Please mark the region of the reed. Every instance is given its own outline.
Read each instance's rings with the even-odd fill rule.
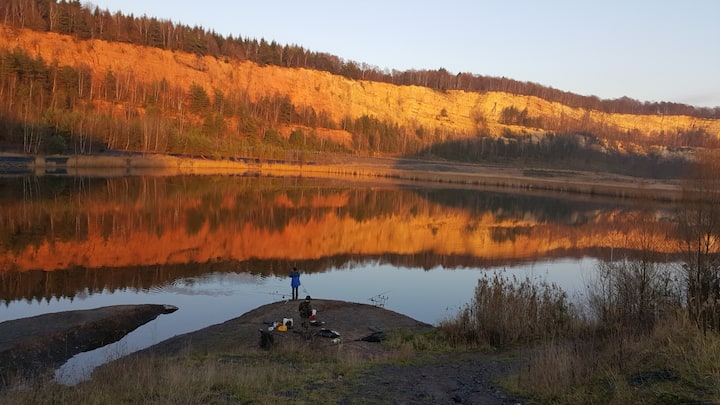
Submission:
[[[579,316],[567,298],[567,294],[555,284],[540,280],[508,278],[497,272],[491,277],[483,277],[478,282],[472,302],[466,305],[456,317],[441,321],[439,327],[452,344],[478,346],[488,345],[498,346],[568,335]]]
[[[494,346],[512,345],[528,353],[525,364],[517,374],[501,382],[511,392],[544,403],[720,403],[720,333],[700,330],[672,291],[677,290],[667,283],[667,273],[653,269],[651,277],[647,278],[632,263],[621,263],[606,268],[612,276],[601,278],[604,288],[590,287],[587,306],[594,316],[580,314],[557,286],[545,282],[503,277],[500,273],[479,280],[473,300],[453,318],[441,322],[440,329],[450,344],[463,347],[487,345]],[[640,278],[647,282],[638,283],[638,273],[644,276]]]
[[[621,330],[605,335],[578,336],[574,339],[545,345],[531,356],[527,367],[522,369],[518,375],[506,381],[506,386],[517,392],[531,397],[543,403],[573,404],[578,403],[720,403],[720,336],[714,333],[704,334],[688,320],[686,314],[679,312],[675,316],[666,318],[654,325],[650,333],[640,334],[631,329]]]

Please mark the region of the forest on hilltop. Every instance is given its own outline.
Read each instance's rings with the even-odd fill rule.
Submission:
[[[114,43],[214,58],[222,62],[247,61],[262,66],[312,69],[355,80],[428,88],[443,94],[451,90],[481,93],[493,91],[536,97],[587,110],[580,118],[532,116],[526,108],[509,105],[499,112],[498,124],[505,128],[500,136],[489,132],[483,112],[471,113],[475,130],[460,134],[419,124],[407,125],[370,115],[334,117],[327,111],[296,103],[286,94],[275,93],[254,98],[239,86],[222,88],[141,77],[133,71],[98,69],[82,61],[71,65],[44,59],[34,50],[20,47],[0,49],[0,148],[27,153],[95,153],[106,150],[191,154],[214,158],[231,156],[292,157],[314,152],[332,152],[436,157],[465,161],[540,162],[546,165],[615,171],[644,176],[675,177],[687,162],[682,158],[667,158],[648,151],[660,148],[720,148],[719,136],[700,127],[675,128],[644,134],[589,118],[592,110],[615,114],[682,115],[702,120],[720,118],[720,108],[708,109],[673,103],[645,103],[630,99],[606,100],[572,94],[531,83],[463,73],[454,75],[442,69],[421,71],[387,72],[331,55],[261,40],[226,37],[199,27],[191,27],[152,17],[136,17],[83,6],[79,1],[31,0],[5,0],[0,6],[0,28],[59,34],[79,42],[97,39]],[[639,153],[607,153],[614,148],[630,145]],[[350,135],[348,142],[326,135],[334,130]],[[446,108],[436,112],[439,123],[450,119]],[[202,65],[189,67],[202,73]]]
[[[83,6],[79,0],[4,0],[4,4],[0,6],[0,21],[9,26],[71,35],[79,39],[99,39],[153,47],[168,50],[179,50],[204,56],[223,57],[285,67],[304,68],[325,71],[351,79],[384,82],[396,85],[415,85],[440,90],[460,90],[477,92],[498,91],[514,94],[535,96],[546,100],[558,102],[568,106],[601,111],[609,113],[683,115],[705,118],[720,118],[720,105],[714,108],[698,107],[673,102],[644,102],[625,97],[609,100],[575,94],[530,82],[523,82],[503,77],[491,77],[465,72],[454,74],[442,68],[431,70],[386,71],[363,63],[345,60],[337,56],[321,52],[314,52],[297,45],[285,45],[262,39],[225,36],[198,26],[191,27],[155,17],[126,15],[116,12]]]

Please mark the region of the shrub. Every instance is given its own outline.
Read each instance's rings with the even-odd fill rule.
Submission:
[[[620,328],[633,330],[637,332],[645,332],[650,331],[657,321],[668,313],[673,313],[680,308],[680,294],[669,265],[642,260],[622,260],[610,262],[600,262],[597,267],[596,280],[588,286],[588,305],[591,312],[600,327],[614,329]]]
[[[454,344],[462,344],[481,345],[485,344],[500,345],[546,338],[566,334],[578,316],[574,308],[568,301],[566,293],[555,284],[527,279],[520,281],[514,277],[509,279],[495,272],[493,278],[485,277],[480,279],[476,288],[474,298],[454,319],[446,320],[440,323],[440,328]]]
[[[63,152],[67,147],[67,143],[62,135],[57,134],[49,137],[47,141],[46,149],[47,153],[52,154],[58,154]]]

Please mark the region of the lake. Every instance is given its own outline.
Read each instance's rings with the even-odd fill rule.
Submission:
[[[673,216],[671,207],[567,194],[549,194],[475,188],[348,180],[324,180],[300,177],[206,176],[86,178],[55,176],[0,177],[0,301],[0,321],[60,311],[94,308],[108,305],[152,303],[176,305],[180,310],[161,316],[112,345],[76,356],[58,371],[57,379],[68,384],[84,379],[96,365],[172,337],[232,319],[260,305],[290,298],[289,271],[294,266],[302,271],[300,295],[378,305],[435,325],[471,301],[478,278],[498,272],[556,283],[580,301],[586,284],[591,283],[597,261],[633,257],[651,236],[651,247],[671,260],[674,244],[669,234]]]

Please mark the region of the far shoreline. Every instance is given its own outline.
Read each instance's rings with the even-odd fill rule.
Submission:
[[[212,159],[201,156],[187,156],[145,153],[123,153],[88,155],[27,155],[7,153],[0,153],[0,176],[45,175],[55,176],[59,175],[88,177],[163,176],[192,175],[232,175],[301,176],[334,179],[372,180],[385,182],[422,183],[426,185],[504,189],[516,189],[524,191],[564,193],[621,198],[641,199],[669,202],[679,201],[682,195],[679,181],[636,178],[608,173],[569,170],[474,164],[410,159],[394,157],[371,157],[322,155],[318,161],[246,158],[224,158]]]

